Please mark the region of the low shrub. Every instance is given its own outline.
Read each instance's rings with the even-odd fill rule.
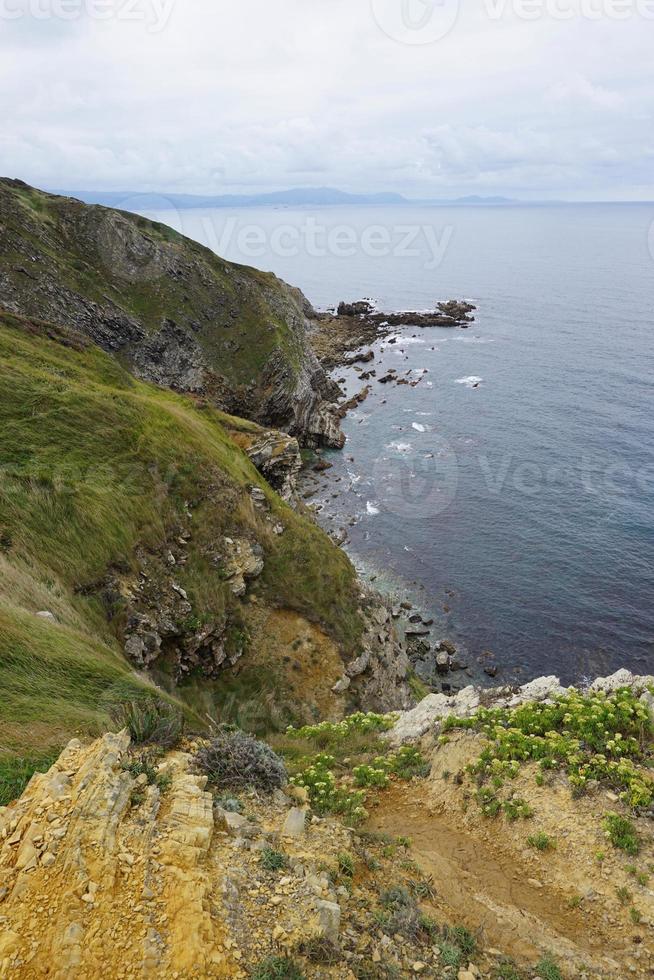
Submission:
[[[457,728],[480,730],[487,736],[488,743],[477,760],[468,767],[468,772],[482,780],[517,776],[521,762],[538,761],[542,773],[552,770],[566,771],[574,793],[583,792],[591,781],[597,780],[621,790],[621,799],[631,807],[648,807],[654,802],[654,780],[638,767],[637,762],[647,761],[651,748],[653,730],[647,707],[630,688],[622,688],[612,693],[594,692],[584,694],[574,690],[549,702],[529,702],[514,708],[481,709],[471,718],[447,717],[442,726],[444,732]]]
[[[334,757],[323,752],[314,757],[312,764],[291,779],[293,784],[307,789],[313,809],[320,815],[332,813],[341,815],[352,824],[361,823],[367,815],[364,805],[365,795],[364,790],[351,790],[338,785],[333,770],[336,761]]]
[[[337,964],[343,959],[343,955],[339,947],[326,937],[319,937],[317,936],[301,942],[297,949],[298,953],[303,956],[311,962],[328,966]]]
[[[252,980],[305,980],[305,975],[297,964],[292,958],[285,956],[269,956],[263,960],[252,970],[251,974]]]
[[[179,742],[184,732],[184,721],[181,709],[163,699],[147,698],[122,703],[111,710],[112,721],[121,728],[126,728],[134,745],[157,745],[165,749],[174,748]]]
[[[288,866],[288,859],[284,854],[270,847],[266,847],[261,851],[260,862],[261,866],[266,870],[271,872],[283,870]]]
[[[337,856],[338,873],[346,877],[353,878],[355,871],[355,865],[354,860],[351,855],[345,852],[340,852]]]
[[[563,980],[563,976],[555,961],[549,956],[545,956],[537,963],[534,969],[536,974],[543,980]]]
[[[200,771],[205,774],[213,785],[237,788],[252,788],[267,792],[283,787],[288,781],[286,768],[282,759],[266,744],[240,730],[219,729],[210,742],[196,753],[195,762]]]
[[[460,949],[464,956],[469,958],[473,956],[477,949],[477,939],[465,926],[444,927],[444,936],[446,940],[454,944]]]
[[[615,813],[607,814],[603,822],[603,827],[608,838],[614,847],[624,851],[628,854],[634,856],[639,853],[641,845],[636,829],[632,822],[625,818]]]
[[[539,832],[529,836],[527,840],[528,845],[540,851],[546,851],[554,849],[556,846],[556,840],[543,832]]]

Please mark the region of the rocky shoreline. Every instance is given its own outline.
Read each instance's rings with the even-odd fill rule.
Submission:
[[[352,368],[366,385],[348,398],[343,391],[337,410],[342,418],[362,404],[372,392],[372,383],[417,386],[421,378],[411,380],[394,369],[378,373],[375,367],[377,354],[372,345],[380,341],[388,345],[401,343],[393,328],[401,325],[406,328],[427,327],[465,328],[474,320],[472,303],[456,300],[438,303],[434,311],[420,313],[410,312],[379,313],[368,299],[353,303],[340,303],[335,313],[319,314],[311,340],[316,355],[326,371],[331,371],[331,378],[342,386],[345,380],[337,377],[339,368]],[[410,668],[417,680],[428,690],[448,696],[454,696],[465,687],[464,675],[479,684],[488,683],[499,674],[493,654],[486,650],[476,661],[445,636],[434,636],[438,629],[433,613],[405,589],[385,588],[376,570],[367,569],[362,573],[388,601],[390,614],[405,645]],[[333,464],[324,458],[319,447],[305,463],[299,477],[299,492],[318,522],[322,505],[317,506],[313,499],[330,481]],[[336,530],[325,527],[336,544],[344,548],[349,542],[347,525]],[[351,517],[348,523],[352,526],[357,519]]]

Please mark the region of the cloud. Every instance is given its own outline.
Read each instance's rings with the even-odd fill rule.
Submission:
[[[208,192],[279,188],[295,184],[330,184],[353,190],[391,189],[418,196],[491,191],[531,196],[630,197],[651,184],[651,123],[654,95],[648,27],[635,16],[626,21],[542,18],[529,22],[512,15],[510,0],[502,17],[489,16],[486,0],[461,6],[455,26],[438,42],[421,45],[398,43],[379,27],[366,0],[248,0],[247,4],[217,4],[212,0],[129,0],[110,0],[111,18],[99,20],[94,13],[98,0],[66,0],[80,5],[78,18],[68,21],[29,14],[34,0],[22,0],[23,17],[3,22],[1,13],[18,0],[0,0],[0,171],[49,187]],[[42,12],[62,0],[38,0]]]

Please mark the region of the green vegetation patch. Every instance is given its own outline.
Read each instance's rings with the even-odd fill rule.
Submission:
[[[327,722],[295,728],[290,726],[284,735],[274,739],[275,746],[284,756],[292,774],[291,781],[307,790],[313,807],[320,814],[338,813],[355,826],[366,818],[366,789],[385,789],[394,777],[406,780],[427,775],[431,768],[417,748],[405,746],[396,751],[391,751],[379,735],[392,728],[395,716],[357,712],[337,723]]]
[[[138,676],[122,654],[123,600],[109,606],[102,593],[108,574],[136,575],[140,568],[136,553],[162,555],[175,529],[192,521],[187,562],[175,568],[175,580],[187,593],[193,609],[188,626],[228,620],[227,648],[242,651],[247,647],[249,607],[236,598],[208,554],[225,534],[240,533],[263,544],[266,564],[256,587],[271,606],[298,610],[311,621],[323,625],[347,656],[357,652],[361,633],[355,572],[344,554],[313,523],[282,502],[231,438],[236,420],[210,408],[198,409],[192,399],[136,381],[115,360],[70,330],[0,312],[0,598],[0,668],[4,688],[0,713],[0,760],[34,757],[60,748],[74,735],[95,735],[110,728],[113,706],[153,697],[153,687]],[[273,517],[285,526],[284,535],[270,535],[249,502],[249,487],[255,483],[265,490]],[[259,688],[252,684],[247,696],[253,702],[274,698],[272,679],[259,673]],[[221,687],[239,703],[241,682],[253,676],[245,669]],[[196,726],[216,705],[193,703]],[[52,610],[55,619],[41,619],[35,613]],[[191,677],[188,690],[194,700],[198,692]]]
[[[642,768],[652,757],[652,726],[647,708],[629,688],[623,688],[611,694],[600,692],[585,694],[572,690],[552,703],[530,702],[513,709],[481,709],[469,719],[452,717],[445,720],[442,731],[458,728],[479,730],[485,734],[488,742],[477,760],[468,770],[480,785],[490,784],[496,796],[506,780],[517,777],[522,762],[538,762],[541,775],[550,770],[561,770],[566,773],[575,792],[582,792],[592,779],[618,789],[623,802],[632,807],[649,807],[654,799],[654,781]],[[482,808],[490,803],[487,791],[479,797]]]

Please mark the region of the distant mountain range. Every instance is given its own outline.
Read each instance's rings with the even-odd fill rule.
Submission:
[[[296,188],[282,191],[238,195],[199,195],[127,191],[66,191],[58,190],[53,192],[77,198],[88,204],[97,204],[129,210],[163,209],[167,207],[180,209],[220,207],[295,206],[323,205],[410,205],[433,206],[459,205],[466,206],[498,206],[522,203],[505,197],[483,197],[475,195],[450,199],[410,199],[396,193],[388,192],[369,194],[354,194],[331,188]]]

